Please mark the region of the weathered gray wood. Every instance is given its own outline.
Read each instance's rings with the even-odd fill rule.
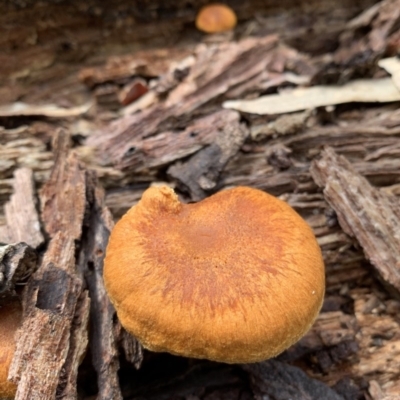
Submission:
[[[9,201],[5,206],[5,213],[7,224],[6,237],[1,239],[10,243],[24,242],[35,249],[45,242],[41,229],[37,207],[32,170],[25,168],[19,168],[14,173],[14,192]]]

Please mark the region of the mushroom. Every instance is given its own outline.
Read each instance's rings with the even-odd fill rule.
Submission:
[[[324,296],[324,265],[320,249],[311,229],[303,219],[286,203],[262,191],[246,187],[239,187],[222,191],[198,203],[182,204],[172,189],[164,186],[150,188],[145,191],[140,202],[129,210],[116,225],[111,234],[105,257],[104,276],[106,289],[123,326],[149,350],[230,363],[242,363],[255,362],[276,356],[300,339],[309,329],[318,315]]]
[[[196,27],[201,31],[208,33],[217,33],[227,31],[232,29],[236,26],[237,22],[237,18],[234,12],[231,8],[224,4],[215,3],[203,7],[199,12],[196,18]]]
[[[15,384],[7,380],[9,369],[15,350],[15,342],[14,337],[17,330],[20,326],[22,319],[22,308],[19,300],[15,299],[9,300],[7,297],[0,305],[0,399],[13,399],[15,396],[17,388]]]

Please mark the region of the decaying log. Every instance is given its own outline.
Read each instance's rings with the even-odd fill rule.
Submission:
[[[187,49],[181,49],[172,47],[159,49],[151,53],[144,51],[135,52],[134,58],[130,55],[120,56],[115,56],[108,59],[104,66],[90,67],[82,69],[79,74],[79,79],[84,83],[90,87],[110,82],[123,82],[135,75],[140,75],[144,77],[149,78],[166,74],[169,68],[171,58],[175,59],[184,58],[192,53]]]
[[[336,155],[332,149],[326,148],[322,154],[322,158],[314,162],[311,169],[311,173],[317,184],[322,187],[325,198],[336,212],[340,225],[347,234],[355,237],[362,247],[366,255],[382,277],[384,283],[388,282],[398,293],[400,289],[400,221],[400,201],[394,197],[381,192],[369,184],[367,180],[355,172],[350,163],[343,157]]]
[[[400,303],[374,279],[373,270],[361,250],[382,273],[382,281],[393,279],[397,285],[397,274],[387,266],[400,257],[387,246],[398,246],[395,222],[386,230],[390,217],[397,218],[400,192],[400,115],[397,104],[360,106],[356,104],[307,111],[296,114],[257,116],[220,110],[226,99],[251,99],[290,87],[326,83],[335,85],[356,78],[382,78],[386,72],[376,66],[381,57],[399,52],[399,0],[330,1],[324,0],[231,2],[240,20],[233,36],[206,36],[194,30],[193,18],[204,1],[178,0],[174,6],[159,1],[99,1],[37,4],[27,0],[23,8],[16,0],[0,6],[1,42],[6,51],[0,54],[0,103],[5,105],[0,112],[0,240],[10,242],[8,231],[19,230],[17,236],[32,232],[35,221],[44,222],[37,232],[46,232],[46,243],[34,237],[41,259],[40,268],[29,282],[24,294],[25,318],[11,375],[20,383],[18,398],[39,398],[76,399],[78,365],[88,347],[78,387],[81,398],[173,398],[211,400],[238,398],[304,396],[314,400],[336,395],[346,400],[386,400],[399,397],[400,329]],[[181,190],[191,200],[203,198],[218,189],[238,185],[253,186],[282,197],[306,219],[317,236],[326,265],[326,297],[321,314],[307,335],[268,366],[244,374],[242,368],[146,352],[142,368],[142,347],[122,329],[105,294],[102,278],[102,259],[113,222],[105,203],[117,219],[138,200],[145,188],[160,180]],[[0,275],[0,289],[25,281],[35,262],[24,268],[24,259],[31,251],[25,244],[6,245]],[[123,107],[118,96],[138,78],[150,90],[131,105]],[[24,185],[18,185],[20,167],[31,168],[36,188],[48,182],[41,191],[41,220],[35,216],[36,200],[34,186],[22,193],[30,180],[26,171]],[[312,162],[327,144],[351,162],[352,171],[340,156],[332,159],[323,153],[324,167]],[[361,209],[371,199],[390,215]],[[318,170],[328,190],[322,194],[312,176]],[[83,168],[84,163],[95,171],[106,191],[101,190],[93,173]],[[30,218],[19,219],[16,204],[22,209]],[[56,132],[60,126],[71,133],[71,138]],[[295,370],[288,363],[299,365],[309,378]],[[13,196],[6,215],[3,210],[13,191]],[[371,189],[358,174],[380,189]],[[88,376],[91,388],[81,383]]]

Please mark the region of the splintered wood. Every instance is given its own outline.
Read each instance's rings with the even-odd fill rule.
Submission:
[[[0,230],[0,238],[5,242],[13,243],[18,242],[24,242],[34,248],[38,247],[45,242],[41,230],[38,213],[36,207],[36,197],[34,191],[34,184],[32,171],[27,168],[22,168],[15,171],[14,178],[14,193],[11,197],[10,201],[5,205],[5,216],[10,226],[4,234],[2,239]]]
[[[355,237],[362,247],[367,257],[375,267],[385,282],[391,285],[398,293],[400,298],[400,203],[398,198],[382,193],[377,189],[372,187],[365,178],[356,173],[349,162],[343,157],[337,156],[332,149],[328,148],[322,154],[322,158],[312,164],[311,173],[317,184],[323,188],[324,196],[335,211],[342,229],[349,235]]]
[[[104,193],[96,187],[96,180],[81,166],[74,153],[69,153],[69,136],[61,132],[54,137],[55,163],[49,180],[42,189],[40,198],[42,207],[41,218],[50,242],[37,271],[27,283],[24,296],[24,315],[23,324],[17,336],[17,347],[10,373],[11,380],[18,384],[16,399],[34,399],[77,398],[77,380],[78,368],[88,348],[89,312],[91,328],[91,350],[94,367],[98,374],[99,399],[122,399],[118,383],[117,372],[119,368],[117,343],[120,339],[114,335],[114,311],[105,294],[102,279],[102,261],[112,221],[104,206]],[[132,359],[136,364],[140,363],[140,349],[132,339],[125,344]],[[13,228],[17,233],[24,225],[7,213],[8,230],[13,234]],[[26,187],[17,184],[14,199],[23,194]],[[37,220],[28,219],[25,223],[38,224]],[[35,204],[35,199],[31,192],[30,205]],[[30,188],[32,184],[28,179],[25,186]],[[115,332],[122,336],[120,327]],[[26,170],[16,174],[16,179]]]
[[[127,169],[136,169],[140,160],[139,168],[149,167],[142,160],[141,153],[146,154],[146,148],[142,149],[138,142],[144,140],[144,146],[148,145],[158,139],[166,143],[176,143],[177,130],[163,130],[161,126],[167,124],[169,119],[183,117],[223,94],[229,89],[242,83],[262,73],[271,61],[273,53],[269,51],[276,46],[276,37],[267,37],[263,39],[246,39],[239,43],[224,43],[220,45],[208,46],[199,46],[196,63],[182,72],[182,83],[176,80],[175,87],[169,87],[168,95],[165,101],[158,101],[140,113],[119,119],[108,128],[89,138],[88,144],[99,149],[98,154],[103,164],[117,163],[120,168]],[[158,152],[157,157],[165,159],[167,154],[174,150],[176,154],[182,154],[181,158],[196,151],[195,147],[189,153],[178,148],[171,149],[165,146],[160,149],[163,153]],[[193,127],[179,136],[184,138],[192,131],[196,132],[197,128]],[[176,77],[179,73],[180,69],[174,69],[168,74]],[[197,133],[192,136],[195,143],[202,138],[196,139]],[[212,61],[214,68],[208,68]],[[179,139],[177,143],[183,143]],[[164,83],[162,78],[160,84]]]

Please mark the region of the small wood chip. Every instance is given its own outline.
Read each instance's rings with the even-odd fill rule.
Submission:
[[[42,233],[38,214],[36,206],[36,202],[32,170],[25,168],[20,168],[14,172],[14,193],[11,197],[10,201],[5,205],[5,212],[7,223],[7,236],[8,242],[24,242],[34,248],[38,247],[44,243],[44,238]]]

